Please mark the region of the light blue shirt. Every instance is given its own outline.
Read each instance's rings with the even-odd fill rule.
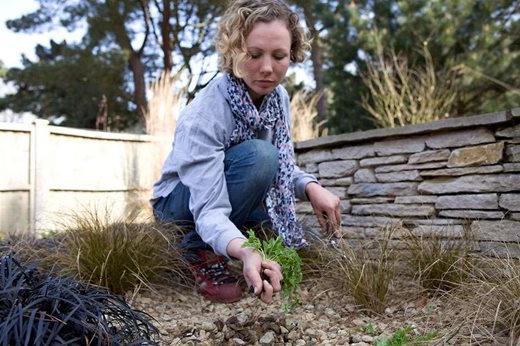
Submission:
[[[218,254],[227,256],[226,248],[229,242],[236,238],[245,238],[241,232],[230,220],[231,208],[225,178],[224,169],[225,145],[228,141],[235,126],[235,121],[228,103],[227,78],[220,76],[199,92],[192,102],[187,105],[179,116],[175,133],[173,147],[164,164],[160,179],[154,184],[152,200],[170,195],[180,180],[190,189],[190,195],[189,208],[193,215],[195,223],[195,229],[205,243],[209,244]],[[317,178],[302,171],[296,165],[293,178],[295,196],[302,200],[307,200],[304,187],[311,181],[317,182]],[[286,123],[290,130],[290,103],[288,94],[284,87],[280,85],[275,89],[281,96]],[[272,143],[272,130],[257,134],[259,139],[263,139]]]

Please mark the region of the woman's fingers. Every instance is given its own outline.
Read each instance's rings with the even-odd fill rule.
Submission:
[[[283,279],[282,269],[280,265],[277,263],[273,261],[263,261],[262,263],[263,273],[268,276],[269,280],[269,281],[273,287],[275,293],[276,292],[281,290],[281,282]]]
[[[272,299],[274,290],[272,285],[266,280],[263,280],[263,290],[261,295],[260,298],[263,302],[268,304],[272,303]]]
[[[324,214],[321,210],[317,210],[315,213],[316,215],[321,228],[324,232],[326,232],[328,231],[327,222],[326,217],[325,219]]]
[[[280,274],[281,276],[282,272],[282,269],[280,265],[276,262],[266,260],[268,261],[262,261],[262,267],[265,268],[270,269],[274,271],[278,271]]]
[[[336,207],[334,212],[335,212],[337,222],[336,225],[335,230],[335,234],[337,237],[341,237],[341,215],[339,202],[337,207]]]
[[[269,281],[273,288],[274,292],[277,292],[281,290],[281,275],[277,272],[273,270],[269,269],[264,269],[264,274],[269,278],[268,282]]]
[[[255,295],[259,295],[262,289],[262,280],[260,274],[255,270],[248,270],[248,271],[244,273],[244,276],[248,287],[252,287],[254,289],[254,293]]]

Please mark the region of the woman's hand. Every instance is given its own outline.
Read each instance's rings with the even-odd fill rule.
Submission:
[[[331,234],[337,237],[341,237],[341,228],[340,199],[317,183],[311,182],[306,185],[305,191],[316,215],[319,223],[323,231],[327,234]]]
[[[263,261],[261,255],[253,249],[246,248],[242,248],[242,244],[246,241],[244,239],[236,238],[229,242],[227,249],[228,255],[237,258],[243,262],[243,274],[248,287],[253,287],[255,295],[259,296],[262,301],[268,304],[272,302],[273,295],[281,290],[281,282],[283,279],[281,268],[278,263],[271,261]],[[267,279],[262,279],[262,274],[264,274]]]

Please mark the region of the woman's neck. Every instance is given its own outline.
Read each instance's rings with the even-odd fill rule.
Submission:
[[[261,96],[261,97],[254,99],[253,98],[253,103],[258,110],[260,109],[262,102],[264,98],[264,96]]]

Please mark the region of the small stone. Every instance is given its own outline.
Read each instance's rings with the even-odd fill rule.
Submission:
[[[246,345],[246,342],[239,338],[232,338],[231,341],[233,345]]]
[[[411,155],[409,159],[408,164],[412,164],[425,163],[439,161],[444,161],[448,159],[450,154],[450,150],[448,149],[444,149],[442,150],[438,150],[426,151],[418,153]]]
[[[305,334],[309,336],[309,337],[313,337],[317,336],[316,330],[315,330],[311,328],[305,330]]]
[[[205,331],[210,332],[216,329],[215,323],[207,321],[202,322],[202,323],[200,328]]]
[[[244,324],[249,320],[249,317],[247,313],[243,312],[242,312],[237,315],[236,316],[239,324],[243,325]]]
[[[347,336],[349,333],[345,330],[341,329],[337,331],[337,335],[341,337],[342,336]]]
[[[372,336],[368,335],[363,335],[361,338],[362,341],[370,344],[374,341],[374,338]]]
[[[305,340],[301,339],[298,339],[295,344],[295,346],[305,346],[306,344]]]
[[[152,302],[151,298],[147,297],[141,297],[139,300],[140,303],[144,305],[148,305],[152,303]]]
[[[362,342],[361,336],[357,334],[353,334],[351,337],[351,342],[353,343],[357,343]]]
[[[273,331],[268,331],[260,338],[259,342],[263,345],[268,345],[272,344],[275,340],[276,335],[275,334]]]
[[[295,340],[299,338],[299,332],[297,330],[294,330],[290,331],[287,337],[290,340]]]
[[[337,317],[337,313],[332,309],[330,308],[326,308],[324,312],[324,314],[330,318],[332,318]]]
[[[365,324],[366,324],[364,320],[360,319],[355,319],[351,321],[353,322],[352,323],[356,326],[361,327],[361,326],[365,326]]]
[[[396,310],[395,307],[388,307],[385,309],[385,313],[390,315],[394,313],[395,313]]]
[[[289,330],[282,325],[281,327],[280,325],[280,332],[283,334],[288,334],[289,332]]]

